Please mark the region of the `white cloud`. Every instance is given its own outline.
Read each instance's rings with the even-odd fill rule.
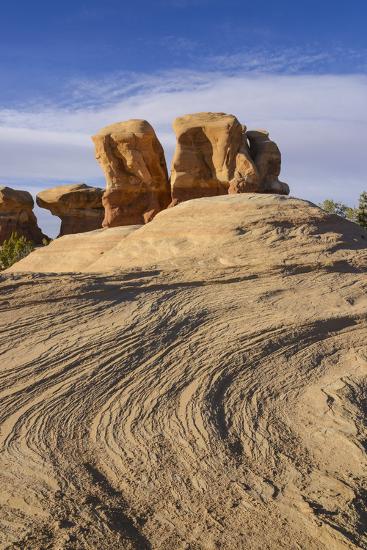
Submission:
[[[27,180],[29,185],[38,180],[87,179],[95,177],[100,175],[94,159],[93,148],[91,141],[87,133],[82,134],[73,130],[71,125],[69,132],[65,131],[60,132],[22,127],[18,128],[0,127],[0,180],[19,178]],[[39,113],[36,118],[40,117],[40,123],[43,115]]]
[[[356,202],[358,195],[367,185],[364,168],[366,144],[365,130],[367,119],[367,77],[360,75],[251,75],[242,72],[232,76],[220,71],[203,73],[173,71],[160,76],[145,76],[132,82],[127,94],[118,77],[100,82],[78,84],[72,97],[75,105],[67,107],[61,105],[33,106],[25,110],[0,110],[0,182],[31,189],[46,187],[57,182],[85,181],[93,184],[101,182],[101,172],[95,160],[90,135],[103,126],[116,121],[132,118],[145,118],[152,123],[166,150],[167,158],[171,157],[175,141],[171,125],[174,118],[185,113],[205,110],[231,112],[250,128],[267,128],[274,140],[278,142],[283,155],[282,178],[290,184],[292,194],[318,202],[327,196],[350,203]]]

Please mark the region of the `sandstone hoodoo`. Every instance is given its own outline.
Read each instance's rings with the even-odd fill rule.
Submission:
[[[104,227],[144,224],[152,220],[157,213],[166,208],[190,199],[238,193],[264,193],[289,194],[289,186],[279,181],[281,158],[280,150],[265,131],[249,131],[233,114],[202,112],[183,116],[176,119],[173,124],[177,140],[169,184],[163,149],[151,125],[145,120],[134,119],[107,126],[92,137],[95,147],[96,157],[106,177],[106,190],[103,196],[103,205],[105,209]]]
[[[101,228],[104,214],[102,203],[103,190],[99,188],[91,187],[83,183],[58,186],[45,190],[39,193],[36,198],[37,204],[42,208],[48,209],[54,215],[60,217],[61,223],[59,236],[90,231]]]
[[[134,119],[104,127],[92,138],[95,145],[96,157],[106,177],[106,190],[103,196],[103,203],[105,210],[103,227],[112,227],[126,225],[144,224],[153,219],[156,214],[167,207],[170,202],[170,190],[166,164],[163,149],[152,127],[147,121]]]
[[[197,113],[176,118],[173,125],[177,141],[176,149],[172,163],[171,182],[173,204],[189,199],[226,194],[228,190],[228,182],[233,176],[236,164],[236,155],[242,144],[242,126],[234,116],[221,113]]]
[[[279,182],[278,177],[280,172],[281,156],[277,145],[269,139],[268,133],[261,131],[246,132],[246,127],[239,122],[235,116],[222,113],[203,112],[183,116],[176,119],[173,125],[176,135],[177,143],[172,165],[171,179],[172,205],[189,199],[233,193],[251,192],[266,193],[289,194],[289,189],[287,185]]]
[[[289,188],[286,183],[279,181],[279,177],[281,169],[281,153],[276,143],[270,140],[268,131],[263,130],[259,130],[255,131],[248,131],[246,135],[250,145],[251,155],[257,168],[262,187],[262,191],[268,193],[289,194]]]
[[[12,233],[16,233],[20,236],[24,236],[35,244],[42,244],[42,240],[47,238],[38,226],[36,217],[33,211],[34,203],[33,199],[30,193],[26,191],[16,190],[6,186],[0,186],[0,244],[10,237]]]

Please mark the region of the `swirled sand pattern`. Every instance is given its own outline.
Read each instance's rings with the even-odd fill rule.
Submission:
[[[260,213],[255,230],[234,220],[233,241],[219,242],[201,263],[198,254],[145,267],[123,267],[111,273],[3,274],[0,283],[1,366],[0,371],[1,420],[0,499],[1,548],[17,549],[208,549],[328,549],[367,548],[365,500],[366,496],[365,413],[367,358],[366,241],[358,227],[320,214],[312,229],[294,215],[289,228]],[[154,227],[177,214],[158,215]],[[278,261],[282,254],[293,257],[292,266]],[[213,219],[219,232],[222,218]],[[321,224],[335,224],[326,232]]]

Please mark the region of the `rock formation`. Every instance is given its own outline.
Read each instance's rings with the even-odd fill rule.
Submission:
[[[26,191],[16,190],[3,185],[0,189],[0,244],[10,237],[13,232],[25,237],[35,244],[42,244],[42,240],[46,237],[38,226],[36,217],[33,212],[34,202],[30,193]]]
[[[81,183],[77,184],[64,185],[45,190],[39,193],[36,198],[37,204],[42,208],[48,209],[54,215],[60,217],[61,223],[59,236],[90,231],[96,229],[101,228],[104,214],[102,203],[102,198],[103,190]]]
[[[250,147],[250,154],[257,168],[262,187],[262,192],[282,194],[289,194],[289,188],[286,183],[279,181],[278,177],[281,169],[281,153],[276,143],[270,140],[268,131],[263,130],[247,131],[246,135],[249,141]]]
[[[242,125],[242,130],[241,141],[235,159],[235,164],[231,171],[231,178],[228,184],[228,194],[237,193],[247,193],[256,192],[258,193],[263,192],[263,186],[258,169],[252,157],[246,133],[246,127]]]
[[[99,131],[92,139],[95,145],[96,157],[106,177],[106,190],[103,196],[103,203],[105,210],[104,227],[141,224],[149,222],[160,211],[166,208],[170,202],[170,192],[166,164],[163,149],[153,129],[147,121],[134,119],[108,126]]]
[[[221,113],[197,113],[176,118],[173,125],[177,141],[176,149],[172,163],[171,180],[172,200],[174,204],[189,199],[226,194],[228,190],[228,182],[232,177],[236,161],[236,156],[242,142],[242,127],[234,116]]]
[[[240,124],[236,117],[223,113],[205,113],[187,115],[177,118],[173,125],[176,134],[177,144],[172,164],[171,181],[172,205],[189,199],[233,193],[251,192],[289,194],[289,187],[278,180],[281,160],[280,152],[276,144],[269,139],[268,133],[261,131],[246,132],[246,127]]]

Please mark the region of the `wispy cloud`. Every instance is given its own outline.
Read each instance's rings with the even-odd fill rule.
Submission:
[[[312,45],[307,48],[259,48],[253,47],[220,55],[214,55],[204,49],[199,54],[200,42],[176,36],[165,35],[159,39],[171,51],[185,50],[192,54],[192,67],[188,58],[185,62],[185,68],[171,68],[165,71],[145,73],[130,71],[118,71],[95,78],[75,78],[59,84],[51,97],[30,97],[27,102],[17,106],[17,110],[27,113],[37,111],[41,105],[43,110],[54,110],[55,105],[69,112],[83,108],[96,108],[115,104],[131,97],[143,96],[148,93],[170,93],[179,91],[204,89],[219,78],[230,77],[277,75],[308,75],[367,74],[367,50],[336,47],[324,50]],[[13,110],[2,110],[1,117],[13,116]]]
[[[209,61],[219,69],[230,71],[231,70],[241,70],[257,74],[271,74],[275,73],[288,74],[295,74],[309,72],[323,73],[328,66],[336,61],[340,62],[341,57],[348,57],[360,58],[360,52],[351,52],[348,56],[341,54],[338,48],[330,51],[324,51],[317,49],[310,49],[306,51],[300,48],[293,48],[291,49],[269,51],[265,49],[253,49],[248,52],[239,52],[228,55],[220,55],[211,57]]]

